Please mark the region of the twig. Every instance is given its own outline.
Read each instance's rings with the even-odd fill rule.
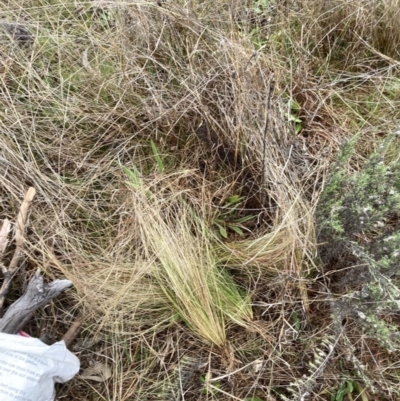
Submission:
[[[67,348],[68,348],[78,335],[81,330],[81,326],[84,320],[84,318],[83,314],[80,314],[64,335],[63,338]]]
[[[0,260],[2,256],[2,255],[5,251],[6,248],[8,244],[8,235],[10,231],[11,227],[10,221],[7,219],[5,219],[0,230]]]
[[[16,248],[12,259],[8,268],[3,267],[2,271],[4,276],[4,280],[1,287],[0,292],[0,312],[3,307],[5,300],[11,285],[12,280],[17,272],[19,268],[19,263],[23,252],[24,232],[29,209],[30,206],[37,191],[32,187],[30,187],[27,192],[21,206],[17,219],[15,234]]]
[[[266,170],[266,165],[265,167],[266,159],[266,139],[269,127],[269,114],[271,105],[271,101],[273,90],[273,83],[272,78],[269,83],[267,98],[266,110],[265,115],[265,120],[263,136],[263,146],[262,167],[262,187],[265,192],[266,184],[266,176],[265,178]],[[262,200],[263,204],[265,201],[265,197],[261,195],[263,199]]]

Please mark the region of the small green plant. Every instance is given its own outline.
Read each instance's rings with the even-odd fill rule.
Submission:
[[[361,395],[363,401],[364,401],[364,399],[361,386],[356,382],[352,380],[345,380],[345,381],[341,383],[339,387],[334,394],[331,395],[330,401],[342,401],[348,399],[348,400],[352,400],[354,398],[350,397],[354,394],[355,396]]]
[[[200,377],[200,383],[201,381],[203,387],[201,391],[201,393],[205,395],[216,396],[219,392],[219,388],[220,390],[221,384],[219,381],[211,383],[210,381],[211,377],[210,373],[208,373]]]
[[[154,158],[157,164],[158,172],[161,173],[163,172],[165,168],[164,164],[157,147],[155,143],[151,140],[151,146]]]
[[[115,25],[115,21],[118,16],[118,11],[115,9],[110,8],[102,10],[102,11],[99,16],[99,20],[102,27],[108,29],[114,26]]]
[[[233,195],[228,198],[223,206],[222,205],[221,211],[217,218],[214,220],[214,224],[217,226],[220,235],[223,239],[227,239],[229,231],[233,231],[241,237],[245,235],[243,231],[244,227],[242,224],[255,218],[253,215],[240,217],[238,215],[238,210],[241,205],[244,198],[237,195]]]
[[[257,14],[262,14],[266,13],[271,10],[274,5],[275,5],[275,1],[273,0],[256,0],[253,5],[252,10]]]
[[[300,104],[295,101],[292,98],[289,102],[289,116],[288,118],[289,122],[294,123],[295,133],[298,134],[302,131],[303,127],[303,122],[299,115],[301,108]]]
[[[267,44],[267,40],[266,35],[262,33],[262,30],[257,26],[251,30],[250,34],[251,40],[254,45],[256,50],[259,51],[263,49]]]
[[[136,166],[133,166],[132,169],[128,169],[128,168],[124,166],[120,166],[125,174],[129,180],[128,183],[129,185],[138,190],[142,189],[143,184],[142,181],[141,174],[138,170]]]
[[[138,190],[143,190],[143,175],[134,164],[131,170],[125,166],[120,165],[123,171],[129,180],[128,183],[130,186]],[[158,172],[160,173],[164,172],[165,168],[164,164],[157,147],[155,143],[151,140],[150,144],[151,148],[157,167]],[[148,196],[151,196],[150,192],[148,192]]]
[[[296,332],[299,332],[301,328],[301,322],[299,316],[299,315],[295,310],[291,315],[291,321]]]

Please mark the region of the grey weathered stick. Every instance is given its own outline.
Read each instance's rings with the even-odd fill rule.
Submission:
[[[34,312],[31,312],[25,316],[24,320],[19,323],[19,326],[15,328],[15,332],[19,333],[19,332],[24,330],[24,329],[28,323],[33,317],[34,316]]]
[[[29,314],[46,304],[53,298],[59,294],[65,289],[72,285],[72,282],[68,280],[56,280],[48,284],[44,284],[43,278],[38,271],[30,281],[24,294],[8,308],[4,316],[0,320],[0,332],[12,334],[16,334],[18,329]]]
[[[35,195],[37,191],[32,187],[30,187],[27,192],[24,199],[19,212],[17,219],[15,233],[16,248],[12,259],[8,268],[3,267],[3,272],[4,280],[0,290],[0,311],[4,304],[5,299],[7,295],[13,278],[17,272],[19,268],[20,264],[20,260],[23,253],[24,231],[29,209]]]

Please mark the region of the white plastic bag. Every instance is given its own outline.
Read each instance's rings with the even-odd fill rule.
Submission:
[[[54,387],[55,382],[62,383],[71,379],[79,370],[80,364],[79,359],[66,348],[64,341],[61,341],[49,346],[45,344],[36,338],[0,333],[0,401],[53,401],[55,396]]]

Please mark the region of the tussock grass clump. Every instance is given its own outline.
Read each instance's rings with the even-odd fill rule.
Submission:
[[[218,260],[213,249],[212,235],[204,224],[204,218],[174,195],[159,197],[152,190],[145,190],[132,193],[137,228],[140,232],[140,242],[137,249],[143,249],[143,259],[150,268],[146,273],[147,277],[154,280],[157,290],[166,298],[160,305],[167,305],[168,314],[164,317],[170,321],[181,319],[199,336],[216,345],[221,346],[226,342],[225,328],[227,319],[243,326],[253,318],[249,298],[243,296],[228,273],[223,271],[222,266],[218,267]],[[148,311],[149,324],[153,324],[153,315]],[[154,297],[149,292],[148,301],[153,304]],[[138,304],[134,297],[132,304]],[[154,308],[160,307],[155,303]]]

